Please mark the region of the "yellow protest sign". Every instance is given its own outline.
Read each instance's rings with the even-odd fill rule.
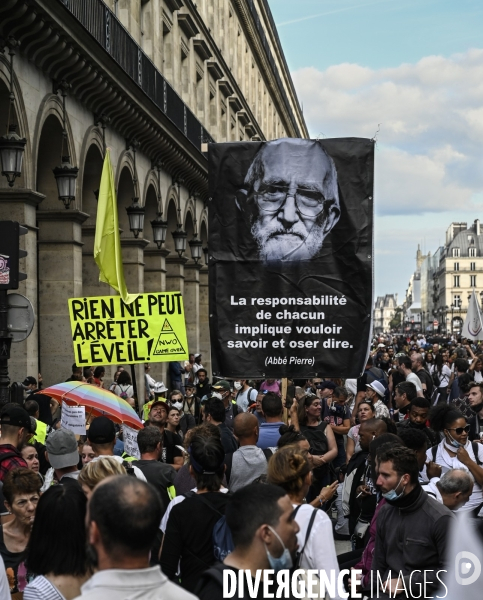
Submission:
[[[140,294],[133,303],[125,304],[119,296],[90,297],[69,299],[69,310],[75,359],[76,365],[106,365],[113,364],[176,361],[188,359],[188,349],[182,297],[180,292],[166,292]]]

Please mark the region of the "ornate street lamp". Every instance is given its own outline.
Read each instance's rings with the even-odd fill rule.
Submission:
[[[161,248],[165,242],[167,233],[168,222],[162,218],[162,209],[161,212],[158,212],[156,218],[151,223],[153,234],[153,240],[157,245],[158,249],[162,249]],[[158,161],[156,165],[157,173],[158,186],[157,199],[158,211],[161,206],[160,181],[160,173],[162,165],[162,161]]]
[[[177,230],[171,233],[174,240],[175,249],[179,256],[181,258],[186,249],[187,234],[182,228],[182,224],[178,222]]]
[[[162,213],[158,213],[156,219],[151,222],[153,233],[153,240],[157,245],[158,249],[161,249],[166,240],[167,230],[168,226],[168,222],[162,219]]]
[[[186,231],[183,230],[181,219],[181,206],[180,189],[180,185],[185,181],[179,177],[177,181],[178,193],[178,219],[177,230],[171,233],[175,244],[175,249],[181,259],[183,253],[186,251],[187,235]]]
[[[9,97],[10,101],[8,114],[6,135],[0,138],[0,158],[2,171],[1,172],[6,178],[10,187],[13,187],[15,179],[21,175],[24,150],[26,143],[26,138],[22,138],[16,133],[17,125],[9,121],[14,112],[14,107],[15,97],[13,89],[13,66],[14,48],[21,44],[12,37],[9,37],[7,43],[9,49],[10,61],[10,92]]]
[[[189,241],[190,251],[191,251],[191,255],[196,264],[198,264],[198,262],[201,258],[202,252],[202,241],[198,239],[196,235],[193,239]]]
[[[132,205],[125,208],[128,215],[130,230],[136,239],[138,238],[139,234],[143,232],[144,226],[145,207],[139,206],[139,198],[136,196],[132,198]],[[134,138],[128,145],[132,150],[133,154],[133,167],[134,173],[133,180],[134,192],[136,195],[137,187],[136,153],[139,143]]]
[[[75,200],[76,181],[78,172],[79,169],[71,164],[69,155],[62,156],[62,161],[61,165],[53,169],[54,176],[56,180],[58,191],[58,197],[63,202],[66,209],[70,209],[70,203]]]
[[[139,200],[136,196],[132,200],[132,205],[126,208],[127,213],[128,215],[130,230],[134,235],[135,238],[138,238],[139,234],[143,232],[144,226],[145,207],[140,206],[138,202]]]
[[[75,199],[76,181],[79,169],[71,164],[69,154],[64,154],[64,146],[67,147],[66,114],[65,97],[66,99],[67,91],[71,86],[64,79],[59,85],[56,91],[61,90],[63,110],[63,126],[62,137],[61,160],[61,165],[53,169],[54,176],[57,184],[59,200],[63,202],[66,209],[70,209],[70,205]]]
[[[196,195],[195,198],[195,209],[194,230],[194,234],[193,239],[189,241],[189,244],[192,258],[195,262],[196,265],[198,262],[201,258],[202,252],[202,241],[198,237],[197,229],[196,208]]]
[[[209,249],[206,245],[203,249],[203,251],[205,263],[208,267],[209,261]]]

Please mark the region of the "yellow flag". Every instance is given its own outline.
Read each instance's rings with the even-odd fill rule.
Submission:
[[[99,280],[108,284],[119,293],[124,303],[129,304],[137,298],[138,294],[128,294],[124,277],[118,221],[117,201],[113,174],[109,151],[107,148],[104,161],[99,192],[94,247],[94,259],[100,270]]]

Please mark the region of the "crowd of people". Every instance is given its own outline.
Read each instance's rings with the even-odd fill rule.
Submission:
[[[371,596],[378,575],[390,586],[377,597],[386,598],[401,582],[389,573],[401,573],[416,585],[420,573],[446,569],[449,526],[459,511],[474,517],[476,530],[483,530],[483,358],[479,347],[463,339],[428,340],[421,336],[375,338],[363,375],[357,379],[316,378],[291,381],[210,380],[198,354],[185,363],[170,363],[169,387],[151,377],[146,364],[146,397],[140,412],[144,427],[137,434],[138,457],[127,454],[122,429],[105,414],[88,420],[84,437],[60,426],[59,403],[40,392],[41,382],[30,375],[24,382],[26,396],[23,405],[10,403],[1,408],[0,467],[0,596],[38,600],[134,598],[222,598],[224,571],[249,570],[255,581],[258,569],[313,569],[336,573],[345,568],[363,572],[356,582],[345,581],[347,593]],[[134,389],[127,371],[119,367],[112,383],[105,383],[106,370],[74,367],[70,378],[103,387],[134,405]],[[335,540],[346,540],[352,550],[337,554]],[[435,595],[438,578],[426,588]],[[397,597],[413,597],[408,589]],[[245,587],[240,597],[250,597]]]

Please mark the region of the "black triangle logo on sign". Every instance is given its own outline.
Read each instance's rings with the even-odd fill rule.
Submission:
[[[185,354],[184,349],[172,327],[166,318],[160,332],[153,355]]]

